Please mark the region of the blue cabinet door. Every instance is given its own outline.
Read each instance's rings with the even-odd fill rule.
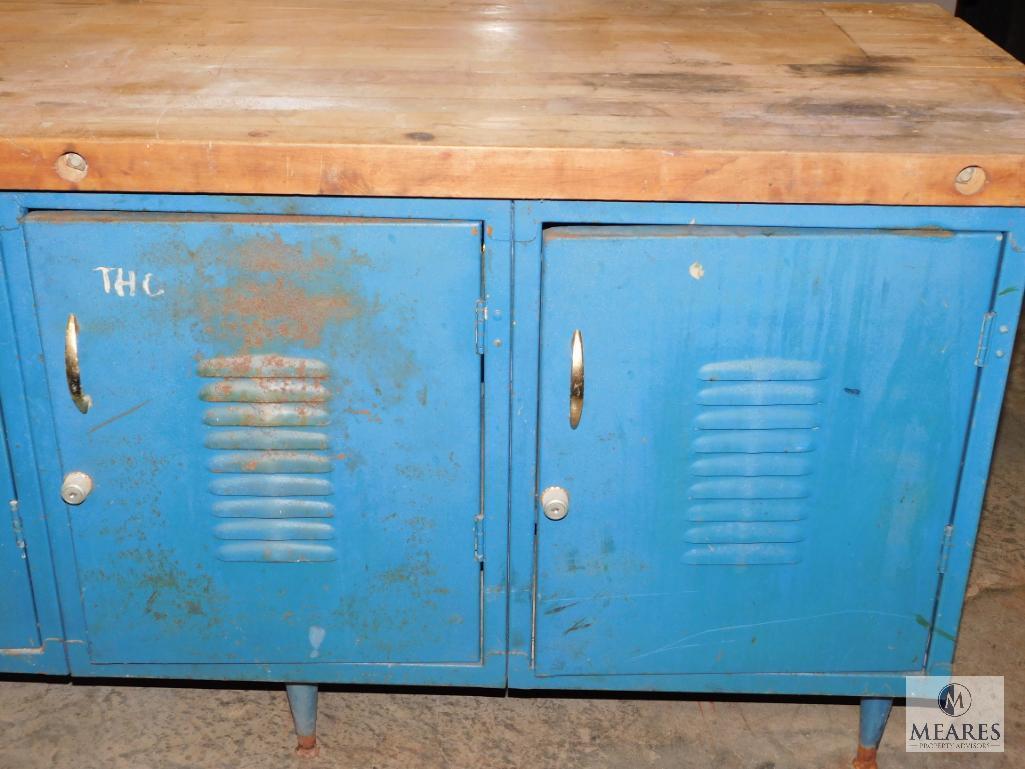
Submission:
[[[921,669],[927,647],[945,527],[950,519],[978,369],[975,360],[981,324],[990,304],[1001,247],[1000,235],[652,226],[646,227],[553,227],[544,232],[538,485],[567,489],[570,509],[563,520],[537,519],[536,673],[543,676],[736,672],[900,671]],[[583,408],[576,430],[569,424],[572,335],[580,330],[583,352]]]
[[[31,649],[41,646],[32,588],[29,576],[26,551],[23,545],[20,533],[20,522],[4,427],[0,418],[0,587],[0,649]],[[4,656],[0,654],[0,670],[4,669]]]
[[[474,556],[473,527],[481,505],[481,367],[474,340],[474,309],[481,286],[481,228],[477,222],[71,212],[30,214],[24,224],[62,471],[90,475],[94,488],[81,504],[68,507],[91,663],[229,663],[233,662],[470,663],[480,660],[480,565]],[[71,314],[83,396],[91,401],[85,414],[73,402],[67,381],[68,326]],[[58,489],[46,491],[59,507]]]

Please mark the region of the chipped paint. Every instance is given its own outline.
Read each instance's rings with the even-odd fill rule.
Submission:
[[[273,354],[251,354],[204,359],[199,361],[197,368],[198,375],[202,377],[223,377],[227,378],[258,377],[285,378],[289,377],[320,379],[329,377],[329,367],[325,362],[314,358],[304,358]]]
[[[200,398],[205,401],[212,402],[260,403],[284,403],[288,402],[311,403],[322,403],[330,398],[331,393],[318,379],[254,377],[235,379],[222,379],[217,382],[204,385],[200,391]]]
[[[308,636],[311,649],[309,656],[312,660],[320,656],[320,648],[328,632],[322,627],[314,625],[309,628]]]
[[[940,238],[951,238],[955,235],[954,231],[944,228],[933,226],[924,226],[926,227],[888,229],[882,231],[888,234],[909,237]]]
[[[326,456],[306,452],[267,450],[224,453],[218,453],[208,459],[207,464],[208,469],[215,473],[326,473],[332,470],[331,460]]]
[[[334,561],[337,559],[337,551],[333,546],[319,543],[290,541],[275,542],[265,541],[239,541],[219,546],[216,550],[216,557],[220,560],[229,562],[276,563],[314,563]]]
[[[282,426],[327,426],[330,422],[330,417],[326,409],[301,404],[260,404],[256,405],[239,405],[215,407],[204,411],[203,422],[211,426],[242,426],[259,427]]]

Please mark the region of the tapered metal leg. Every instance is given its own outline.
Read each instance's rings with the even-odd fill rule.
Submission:
[[[296,750],[298,756],[306,758],[316,757],[319,753],[319,747],[317,742],[316,729],[318,698],[318,689],[317,685],[299,684],[288,684],[286,688],[288,698],[298,740]]]
[[[854,769],[877,769],[877,750],[883,734],[892,706],[892,698],[863,698],[860,703],[859,743],[856,757],[853,762]]]

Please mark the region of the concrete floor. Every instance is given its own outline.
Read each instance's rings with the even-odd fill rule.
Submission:
[[[0,769],[265,769],[335,767],[349,769],[501,769],[505,767],[547,769],[637,769],[641,767],[779,769],[821,769],[850,766],[856,736],[857,706],[846,702],[791,700],[785,702],[744,699],[711,701],[682,697],[630,699],[589,696],[545,697],[327,690],[320,699],[321,757],[310,764],[292,756],[293,738],[284,693],[274,688],[46,683],[24,679],[0,681]],[[959,674],[1004,674],[1006,753],[981,756],[905,754],[903,747],[904,709],[895,707],[879,756],[882,768],[1025,767],[1025,660],[1025,541],[1022,518],[1025,495],[1025,365],[1019,365],[1001,429],[957,657]]]

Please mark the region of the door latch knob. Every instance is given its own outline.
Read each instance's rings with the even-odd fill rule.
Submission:
[[[82,504],[92,491],[93,485],[93,481],[89,475],[80,471],[72,471],[65,476],[61,488],[61,496],[64,502],[70,505],[78,505]]]
[[[569,505],[569,495],[568,491],[561,487],[557,486],[547,487],[542,493],[541,498],[541,503],[542,509],[546,517],[553,521],[557,521],[565,518],[568,513]]]

